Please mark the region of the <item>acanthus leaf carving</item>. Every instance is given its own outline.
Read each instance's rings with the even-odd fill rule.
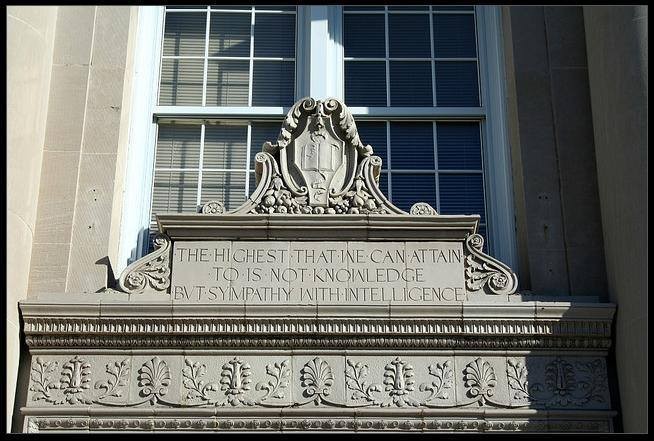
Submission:
[[[206,382],[200,378],[205,375],[207,370],[206,365],[198,362],[193,362],[190,358],[185,358],[184,361],[187,366],[182,369],[183,383],[184,387],[190,391],[187,394],[187,399],[191,400],[197,398],[207,402],[211,400],[211,399],[207,392],[216,391],[220,389],[218,383]]]
[[[37,357],[32,364],[32,372],[31,377],[32,383],[30,387],[31,391],[36,392],[32,399],[35,401],[44,400],[47,402],[54,403],[58,400],[53,399],[51,390],[60,388],[57,382],[52,381],[52,376],[58,366],[57,361],[44,361],[41,357]]]
[[[108,380],[104,382],[100,381],[96,382],[95,387],[97,389],[104,390],[104,392],[96,398],[99,400],[109,397],[122,397],[122,392],[121,387],[126,385],[129,377],[129,359],[125,359],[120,362],[106,363],[106,371],[110,376]]]
[[[528,375],[526,367],[522,362],[512,359],[507,359],[507,371],[508,385],[511,390],[513,390],[513,398],[516,400],[530,400],[532,398],[529,392]]]
[[[514,294],[517,289],[517,277],[508,266],[490,256],[483,253],[483,236],[477,234],[473,234],[468,236],[465,242],[466,249],[468,254],[465,260],[465,267],[466,285],[469,291],[478,291],[483,290],[486,294],[501,295],[507,295]]]
[[[170,286],[170,277],[171,271],[170,264],[171,242],[170,238],[163,234],[159,234],[154,239],[155,251],[134,262],[123,271],[119,279],[119,286],[124,292],[131,293],[140,293],[146,290],[152,290],[158,292],[166,292]]]
[[[285,360],[281,362],[276,362],[266,365],[266,373],[274,378],[267,382],[260,382],[256,384],[255,388],[257,391],[266,390],[266,394],[257,401],[260,403],[271,398],[281,399],[285,397],[285,389],[288,388],[291,371],[289,367],[289,360]]]
[[[346,377],[346,387],[353,391],[351,398],[356,400],[363,399],[370,403],[372,405],[377,405],[381,404],[381,401],[372,396],[372,392],[382,392],[382,384],[370,383],[365,380],[369,369],[367,365],[360,362],[354,363],[351,359],[347,359],[347,364],[345,373]]]
[[[423,403],[427,403],[435,399],[445,400],[449,398],[449,394],[448,390],[452,388],[453,384],[454,373],[452,368],[452,364],[450,360],[447,360],[442,363],[438,363],[428,366],[429,374],[437,379],[430,384],[428,383],[424,383],[420,385],[420,391],[429,391],[431,392],[430,396],[423,400]]]

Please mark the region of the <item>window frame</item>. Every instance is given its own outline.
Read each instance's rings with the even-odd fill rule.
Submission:
[[[159,122],[181,119],[202,122],[209,120],[259,120],[282,119],[291,107],[158,106],[159,80],[162,56],[165,6],[139,6],[134,80],[127,169],[122,214],[118,261],[114,266],[117,272],[147,253],[157,126]],[[510,157],[506,124],[505,91],[500,8],[496,6],[475,6],[480,99],[480,107],[349,107],[357,121],[381,120],[386,121],[416,120],[429,121],[480,121],[488,248],[490,253],[510,266],[517,265],[515,226]],[[342,100],[344,96],[343,6],[321,5],[298,5],[296,12],[296,43],[295,100],[308,96],[320,99],[333,96]],[[434,13],[430,6],[430,25]],[[138,93],[147,89],[151,93]],[[251,129],[248,123],[248,138]],[[253,92],[250,84],[249,96]]]

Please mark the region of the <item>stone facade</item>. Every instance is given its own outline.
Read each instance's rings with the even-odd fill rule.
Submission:
[[[640,116],[646,115],[646,83],[621,80],[646,64],[646,32],[641,29],[647,8],[502,8],[514,190],[521,260],[516,271],[517,294],[484,293],[484,302],[447,301],[427,308],[422,305],[369,304],[344,308],[330,304],[286,305],[267,309],[244,302],[215,308],[200,303],[175,301],[169,285],[175,277],[173,248],[185,241],[285,241],[290,249],[299,235],[288,228],[298,226],[316,242],[350,231],[341,241],[383,241],[396,248],[416,240],[451,241],[474,237],[475,221],[462,217],[443,226],[432,207],[417,204],[408,214],[394,208],[375,187],[379,166],[363,142],[330,132],[328,138],[355,146],[356,159],[343,155],[341,164],[355,167],[325,178],[342,196],[299,195],[301,174],[324,168],[295,156],[279,157],[284,135],[258,156],[261,184],[240,212],[222,215],[220,203],[206,205],[205,214],[160,216],[162,231],[168,238],[148,261],[171,269],[159,290],[151,283],[142,291],[132,265],[121,277],[110,272],[118,247],[125,169],[137,7],[13,7],[8,9],[8,108],[9,229],[8,288],[8,425],[13,418],[13,431],[86,430],[379,431],[646,431],[647,396],[640,391],[646,383],[646,316],[642,307],[646,294],[646,212],[630,209],[646,206],[646,126],[616,125],[606,112],[627,115],[637,101]],[[618,62],[605,59],[624,50],[603,50],[618,19],[621,28],[636,30],[620,43],[632,57]],[[485,255],[478,265],[499,264],[508,285],[513,285],[514,271]],[[618,80],[633,87],[629,94],[614,94],[605,85]],[[25,339],[20,342],[18,314],[23,315]],[[616,336],[610,335],[614,309],[617,304]],[[301,165],[296,175],[287,166],[299,159]],[[40,61],[23,58],[37,49]],[[411,234],[401,227],[410,218]],[[462,270],[481,271],[468,264]],[[28,98],[38,90],[39,100]]]

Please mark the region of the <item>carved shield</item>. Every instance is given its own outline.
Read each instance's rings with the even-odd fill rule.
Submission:
[[[316,115],[311,115],[304,131],[293,141],[293,148],[288,151],[293,152],[292,165],[296,172],[290,175],[299,175],[304,182],[302,186],[307,188],[310,205],[327,207],[330,193],[334,193],[340,191],[344,185],[346,155],[345,142],[338,138],[333,129],[330,118]]]

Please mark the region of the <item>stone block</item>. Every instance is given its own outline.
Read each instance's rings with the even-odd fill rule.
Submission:
[[[108,106],[107,107],[95,109],[90,109],[86,116],[84,138],[83,143],[84,153],[116,154],[118,149],[118,142],[121,120],[120,107],[116,108]]]
[[[578,6],[574,7],[568,6],[545,6],[544,11],[545,23],[547,31],[547,47],[549,54],[549,59],[552,69],[559,67],[585,67],[587,62],[586,53],[586,44],[584,28],[583,9]]]
[[[91,67],[89,77],[89,87],[87,105],[90,110],[110,108],[116,110],[120,113],[122,105],[124,77],[125,75],[125,69],[121,67],[100,67],[95,65]]]
[[[79,153],[72,151],[44,151],[43,156],[43,161],[41,173],[41,190],[39,195],[38,212],[35,227],[34,242],[39,243],[70,243],[72,226],[79,165]]]
[[[532,287],[532,291],[539,294],[546,295],[561,295],[566,296],[570,294],[569,289],[568,270],[566,258],[564,249],[554,249],[550,250],[544,249],[535,249],[530,251],[530,263]]]
[[[107,241],[109,234],[113,193],[113,182],[115,174],[115,155],[82,154],[81,161],[75,214],[71,239],[72,246],[70,266],[76,271],[71,271],[67,290],[84,292],[95,291],[105,286],[107,274],[106,265],[98,263],[98,260],[107,255],[108,245]]]
[[[525,6],[515,6],[510,8],[511,20],[511,29],[513,40],[513,46],[516,74],[519,75],[519,72],[544,72],[548,70],[547,37],[546,39],[545,20],[543,7]]]
[[[57,31],[53,55],[53,64],[82,65],[89,65],[91,57],[91,45],[93,40],[96,6],[63,6],[58,8],[57,19]]]
[[[87,83],[89,70],[88,66],[54,65],[52,69],[50,95],[48,107],[48,118],[44,143],[44,150],[59,151],[79,151],[81,147],[86,101]]]
[[[28,292],[65,292],[66,280],[70,247],[70,243],[59,244],[43,243],[34,243],[32,250],[29,284]]]
[[[127,45],[129,32],[130,16],[132,7],[128,6],[98,6],[95,24],[92,59],[92,64],[97,67],[125,67],[127,58]]]
[[[54,25],[55,20],[54,19],[61,8],[56,6],[21,6],[15,5],[11,6],[7,5],[7,17],[14,17],[30,25],[31,29],[40,33],[42,37],[46,35],[47,29]],[[9,37],[12,34],[8,33]]]

